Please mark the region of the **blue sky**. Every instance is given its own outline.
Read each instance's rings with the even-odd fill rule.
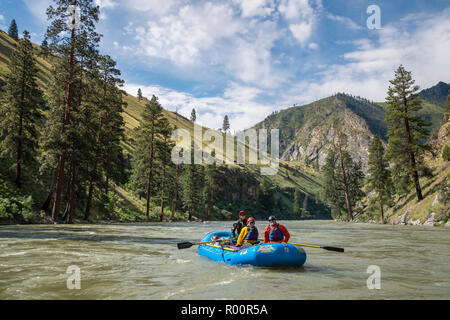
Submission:
[[[377,101],[384,100],[393,71],[403,63],[423,89],[441,81],[450,82],[450,2],[446,0],[398,0],[394,1],[336,0],[216,0],[205,1],[172,0],[95,0],[101,8],[101,19],[97,28],[102,35],[101,52],[110,55],[118,62],[128,93],[135,95],[139,87],[146,96],[157,95],[165,109],[176,110],[186,116],[196,107],[199,123],[212,128],[220,127],[225,114],[229,115],[232,130],[246,129],[262,120],[273,111],[308,103],[340,91],[362,96]],[[47,24],[45,10],[52,0],[1,0],[0,5],[0,28],[6,30],[12,18],[16,19],[20,33],[25,29],[31,31],[33,42],[40,43],[43,39]],[[381,13],[381,29],[368,29],[366,22],[370,15],[366,12],[369,5],[378,5]]]

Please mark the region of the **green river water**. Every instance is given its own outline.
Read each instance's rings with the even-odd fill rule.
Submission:
[[[0,226],[0,299],[175,299],[179,300],[214,299],[273,299],[277,300],[306,299],[450,299],[450,228],[336,223],[332,221],[280,221],[290,230],[292,242],[345,247],[345,253],[330,252],[322,249],[304,248],[308,256],[305,265],[300,268],[260,268],[248,266],[230,266],[209,260],[198,255],[196,246],[182,250],[177,249],[176,243],[184,241],[199,241],[206,233],[217,230],[229,230],[232,222],[89,225],[28,225]],[[367,281],[371,274],[367,272],[368,266],[379,266],[381,289],[368,289]],[[68,289],[68,279],[73,273],[67,273],[69,266],[77,266],[80,271],[80,289]],[[266,223],[256,223],[261,235]]]

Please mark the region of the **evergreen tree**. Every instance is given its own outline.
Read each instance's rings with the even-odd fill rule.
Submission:
[[[217,195],[217,172],[216,163],[214,160],[211,164],[206,165],[205,182],[205,195],[207,206],[207,220],[210,220],[211,218],[212,207]],[[215,158],[215,150],[212,150],[211,157]]]
[[[223,122],[222,129],[225,133],[230,129],[230,125],[228,115],[225,115]]]
[[[341,211],[346,211],[347,215],[347,221],[353,221],[353,207],[364,195],[362,190],[364,175],[361,169],[361,163],[354,162],[347,150],[347,136],[339,130],[336,141],[327,156],[326,163],[322,169],[325,175],[324,190],[325,200],[331,207],[333,212],[337,217],[341,216]]]
[[[44,57],[47,57],[50,53],[52,51],[50,51],[47,39],[44,39],[40,47],[40,52],[39,54]]]
[[[51,22],[45,37],[50,40],[52,50],[62,58],[56,63],[52,73],[54,78],[49,89],[50,112],[51,118],[48,126],[47,139],[47,144],[53,147],[52,153],[58,157],[56,168],[55,184],[51,189],[55,194],[52,212],[53,219],[58,221],[60,212],[64,185],[64,177],[67,171],[70,180],[69,188],[65,195],[68,200],[69,212],[73,212],[74,207],[70,203],[74,203],[76,170],[79,163],[77,158],[80,149],[78,144],[85,138],[90,138],[90,135],[84,136],[80,126],[88,131],[89,125],[84,121],[89,120],[87,113],[91,112],[82,101],[88,97],[82,93],[84,89],[83,75],[96,65],[97,57],[97,47],[101,37],[95,31],[95,24],[99,19],[99,9],[93,0],[57,0],[56,7],[50,6],[47,10],[48,18]],[[71,5],[75,5],[80,12],[81,18],[77,27],[67,23],[67,8]],[[68,171],[65,165],[70,161]],[[92,141],[82,141],[87,145]]]
[[[33,55],[33,49],[28,31],[24,31],[24,37],[19,42],[17,49],[13,53],[9,65],[9,69],[6,75],[6,84],[4,93],[0,102],[0,140],[1,152],[0,156],[4,157],[15,164],[16,173],[15,178],[15,182],[18,188],[22,188],[22,179],[24,170],[30,173],[35,170],[36,161],[38,146],[39,122],[42,117],[41,113],[39,109],[43,104],[42,93],[37,86],[36,77],[38,70],[35,59]]]
[[[164,213],[165,205],[168,201],[171,194],[170,192],[172,189],[173,183],[172,178],[173,176],[172,172],[171,151],[175,145],[173,141],[171,141],[171,137],[173,130],[173,128],[165,117],[160,120],[159,130],[161,138],[156,141],[156,157],[158,160],[158,169],[157,173],[159,185],[158,192],[160,200],[160,222],[162,222],[164,218]]]
[[[391,189],[392,183],[388,167],[389,165],[385,158],[384,153],[384,149],[382,145],[381,141],[378,136],[374,136],[374,137],[370,146],[369,151],[368,171],[369,175],[367,179],[368,185],[368,191],[375,191],[379,203],[380,209],[380,219],[381,223],[384,223],[384,206],[391,198]]]
[[[153,171],[156,143],[156,142],[160,137],[161,131],[160,133],[161,122],[164,121],[163,113],[163,109],[159,102],[157,97],[153,95],[151,101],[145,105],[141,120],[139,126],[136,131],[136,152],[133,154],[135,159],[132,178],[135,186],[142,188],[142,178],[143,176],[147,177],[146,188],[146,215],[149,219],[150,200],[153,195],[152,191],[153,185]]]
[[[296,217],[302,218],[302,200],[302,195],[301,191],[297,188],[296,187],[294,194],[293,214]]]
[[[415,85],[410,72],[406,71],[402,65],[395,71],[395,79],[390,81],[391,85],[388,90],[387,105],[386,121],[388,125],[388,147],[386,152],[390,161],[394,162],[393,173],[393,179],[402,184],[397,184],[398,188],[405,190],[407,185],[412,182],[414,184],[418,201],[423,199],[422,191],[419,181],[419,170],[422,163],[422,157],[425,150],[425,142],[428,136],[428,132],[426,128],[429,124],[416,114],[422,108],[420,100],[418,96],[419,87]]]
[[[191,114],[190,120],[193,122],[197,121],[196,120],[196,112],[195,108],[193,108]]]
[[[139,101],[141,101],[143,97],[142,92],[140,87],[138,90],[137,96]]]
[[[18,28],[15,19],[13,19],[10,24],[8,31],[8,35],[17,41],[19,40],[18,33]]]
[[[123,85],[123,81],[119,78],[120,72],[116,67],[116,63],[109,55],[99,57],[99,62],[93,76],[90,88],[92,89],[90,102],[91,108],[95,113],[94,119],[98,119],[97,125],[93,128],[95,131],[96,143],[93,144],[93,161],[92,165],[88,167],[89,181],[88,195],[86,200],[85,219],[89,218],[92,199],[94,192],[95,183],[101,183],[103,175],[107,178],[117,176],[122,158],[122,148],[120,144],[124,136],[122,110],[123,112],[123,92],[118,88]],[[107,194],[108,187],[106,183],[105,188]]]
[[[184,205],[188,212],[188,220],[191,221],[194,214],[196,213],[200,213],[203,206],[204,199],[203,195],[204,183],[204,169],[202,165],[194,164],[193,154],[192,152],[191,159],[191,164],[186,165],[186,169],[185,169],[181,178],[182,188],[182,197]]]
[[[275,191],[274,187],[269,181],[264,179],[262,183],[260,185],[260,191],[258,201],[264,211],[268,212],[272,212],[274,208],[275,204]]]
[[[174,195],[172,201],[172,205],[171,220],[173,220],[175,215],[176,210],[179,199],[180,189],[180,177],[182,170],[181,164],[181,160],[178,159],[178,162],[175,163],[175,179],[173,189],[173,193]],[[180,157],[182,157],[183,153],[183,149],[182,148],[179,152]]]

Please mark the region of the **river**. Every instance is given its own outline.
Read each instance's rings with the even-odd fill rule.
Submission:
[[[184,241],[198,241],[206,233],[216,230],[229,230],[231,222],[69,225],[22,225],[0,226],[0,299],[175,299],[179,300],[216,299],[274,300],[324,299],[450,299],[450,228],[337,223],[332,221],[280,221],[290,230],[292,242],[333,246],[345,248],[345,254],[312,248],[304,248],[308,256],[305,265],[300,268],[260,268],[248,266],[231,266],[211,261],[198,255],[196,246],[178,251],[176,243]],[[380,289],[368,289],[368,278],[377,274],[367,273],[369,265],[378,267],[380,272]],[[67,289],[75,284],[73,270],[79,270],[80,289]],[[261,235],[266,223],[256,223]],[[376,284],[371,277],[370,284]]]

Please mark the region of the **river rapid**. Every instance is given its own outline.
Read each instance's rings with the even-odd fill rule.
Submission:
[[[149,299],[153,300],[170,299],[184,300],[211,299],[268,300],[332,299],[450,299],[450,228],[339,223],[331,221],[279,221],[291,232],[291,242],[341,247],[345,248],[345,254],[312,248],[304,248],[307,254],[306,264],[300,268],[262,268],[247,266],[229,266],[223,263],[214,262],[198,255],[196,246],[179,251],[176,244],[183,241],[199,241],[206,233],[217,230],[229,230],[232,222],[65,225],[22,225],[0,226],[0,299]],[[256,222],[261,236],[266,223]],[[378,274],[372,270],[380,270],[378,283],[374,277]],[[80,288],[68,289],[78,283]]]

